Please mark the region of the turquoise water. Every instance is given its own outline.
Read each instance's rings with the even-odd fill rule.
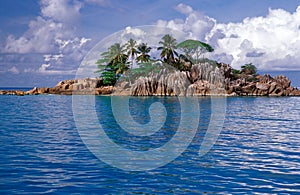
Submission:
[[[198,151],[208,126],[211,110],[211,98],[200,98],[199,103],[201,110],[200,125],[192,142],[189,146],[178,158],[166,165],[153,170],[139,172],[121,170],[104,163],[93,155],[87,148],[81,139],[76,127],[72,110],[72,96],[41,95],[39,96],[0,96],[0,187],[0,194],[80,193],[93,194],[161,194],[174,193],[178,194],[203,193],[235,193],[239,192],[252,193],[300,193],[300,97],[269,98],[265,97],[235,97],[227,98],[227,109],[223,128],[217,141],[209,153],[200,157]],[[144,151],[152,148],[159,147],[171,139],[180,119],[179,111],[180,107],[176,98],[130,98],[131,113],[134,119],[142,124],[149,122],[150,118],[147,108],[152,103],[158,101],[164,104],[168,113],[167,120],[161,132],[149,137],[143,138],[128,135],[119,129],[111,113],[110,102],[110,97],[96,97],[96,108],[100,123],[104,125],[109,136],[115,142],[128,149]]]

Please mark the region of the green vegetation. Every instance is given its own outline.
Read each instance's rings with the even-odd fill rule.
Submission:
[[[138,52],[139,56],[137,57],[137,61],[140,62],[149,62],[151,60],[151,56],[149,55],[149,51],[150,52],[152,48],[147,46],[147,44],[145,43],[141,43],[138,47]]]
[[[103,52],[101,55],[102,58],[97,61],[98,66],[98,70],[95,72],[100,72],[103,79],[103,83],[106,85],[114,85],[118,78],[125,72],[129,69],[127,61],[128,56],[124,52],[124,46],[122,46],[118,43],[116,43],[110,47],[107,52]]]
[[[246,64],[242,66],[241,65],[241,70],[233,69],[231,70],[233,71],[231,71],[235,78],[244,78],[248,81],[250,82],[255,81],[257,81],[257,78],[255,77],[257,72],[257,70],[256,66],[251,63],[247,63],[249,64]]]
[[[234,75],[237,75],[241,72],[239,70],[235,69],[233,69],[232,72]]]
[[[177,61],[175,61],[175,55],[177,58],[178,54],[175,50],[176,48],[177,50],[177,44],[176,39],[171,36],[171,35],[168,34],[162,37],[162,41],[158,42],[163,46],[158,47],[157,50],[161,50],[161,54],[160,54],[162,61],[168,64],[173,64]]]
[[[255,75],[257,71],[257,70],[256,66],[251,63],[247,64],[246,64],[242,66],[241,65],[241,69],[240,73],[250,75]]]
[[[130,39],[125,46],[126,47],[127,55],[131,60],[131,69],[133,65],[136,58],[137,53],[138,55],[137,46],[137,42],[135,40],[131,39]]]
[[[177,40],[170,35],[166,33],[158,44],[160,45],[157,49],[160,53],[160,59],[158,60],[151,58],[150,53],[152,48],[148,47],[147,43],[140,43],[139,46],[135,40],[131,39],[125,44],[116,43],[109,47],[108,51],[101,53],[101,58],[97,62],[98,68],[97,73],[100,73],[100,77],[103,78],[103,85],[114,85],[120,76],[130,69],[129,74],[130,77],[136,77],[147,74],[150,72],[154,72],[160,69],[155,68],[163,63],[170,65],[181,71],[189,71],[193,64],[205,61],[204,57],[200,58],[200,56],[207,52],[211,52],[215,50],[209,45],[203,42],[195,40],[187,40],[177,44]],[[183,53],[178,53],[177,49],[178,49]]]
[[[203,55],[204,53],[209,52],[213,52],[214,50],[211,46],[203,42],[197,40],[193,40],[189,39],[190,40],[186,40],[178,44],[177,47],[178,48],[183,51],[185,55],[188,59],[189,60],[194,63],[198,63],[200,62],[201,54],[203,59],[204,58]]]

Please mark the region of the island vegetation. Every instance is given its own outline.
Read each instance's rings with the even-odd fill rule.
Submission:
[[[157,63],[166,64],[172,66],[180,71],[190,71],[193,64],[200,63],[204,58],[204,54],[208,52],[213,52],[214,50],[209,44],[196,40],[186,40],[180,43],[177,43],[177,40],[169,34],[167,34],[162,37],[162,40],[158,42],[159,46],[155,49],[160,52],[160,59],[155,59],[157,58],[151,56],[150,53],[153,48],[149,47],[147,43],[142,43],[138,44],[135,40],[131,39],[125,44],[116,43],[110,46],[107,51],[101,53],[101,58],[97,61],[98,67],[97,73],[100,73],[100,76],[103,80],[103,85],[114,85],[121,75],[130,69],[133,75],[152,71],[157,65]]]
[[[215,95],[238,96],[300,96],[300,90],[292,86],[290,80],[286,77],[282,75],[273,77],[269,75],[258,75],[256,65],[249,63],[241,66],[240,70],[234,69],[228,64],[222,63],[206,58],[205,54],[215,51],[212,46],[204,42],[197,40],[189,39],[178,43],[176,39],[169,34],[167,34],[162,37],[157,46],[150,47],[147,43],[140,43],[130,38],[125,44],[115,43],[110,46],[107,51],[100,53],[100,59],[97,60],[97,69],[96,73],[100,76],[96,78],[85,78],[60,81],[56,86],[52,87],[34,88],[28,91],[8,90],[0,90],[0,95],[23,95],[44,94],[81,95],[85,94],[94,95],[122,95],[145,96],[196,96]]]

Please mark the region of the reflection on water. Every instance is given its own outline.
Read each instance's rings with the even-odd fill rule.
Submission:
[[[209,122],[210,114],[210,98],[200,98],[201,115],[199,128],[193,141],[186,151],[171,163],[157,169],[145,172],[127,172],[112,167],[100,161],[85,147],[75,127],[72,110],[72,98],[68,96],[26,96],[22,97],[8,96],[0,96],[0,160],[0,194],[7,193],[29,194],[52,193],[125,193],[129,194],[144,193],[171,193],[182,194],[187,193],[240,192],[251,193],[258,192],[263,193],[300,192],[300,98],[228,98],[225,124],[217,142],[209,153],[201,157],[197,154]],[[109,97],[96,97],[96,107],[100,122],[107,125],[108,129],[107,134],[119,144],[125,147],[138,150],[146,150],[152,147],[158,147],[167,141],[171,139],[178,124],[178,103],[175,98],[134,98],[130,100],[132,108],[130,111],[136,121],[146,124],[149,120],[149,114],[146,109],[152,102],[159,101],[163,102],[166,106],[169,121],[162,130],[156,133],[153,137],[141,138],[137,136],[126,136],[125,132],[120,131],[115,133],[117,125],[109,112]]]

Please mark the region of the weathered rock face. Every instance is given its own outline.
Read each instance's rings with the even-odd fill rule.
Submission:
[[[24,91],[16,90],[0,90],[0,95],[13,95],[22,96],[26,95]]]
[[[207,94],[209,90],[209,85],[208,87],[209,83],[207,81],[203,80],[199,80],[189,86],[187,90],[187,95],[191,96],[198,95],[207,95]]]
[[[224,74],[227,73],[225,69],[226,68],[221,68],[222,66],[220,68],[216,67],[214,67],[209,63],[202,63],[204,64],[199,64],[193,65],[189,74],[189,78],[192,84],[199,80],[203,80],[207,81],[212,84],[216,85],[220,87],[224,87],[224,83],[225,79]]]
[[[246,81],[251,77],[249,77],[245,79],[239,79],[231,81],[227,84],[226,89],[227,87],[227,92],[229,95],[248,96],[294,96],[300,94],[300,91],[296,88],[290,86],[291,82],[287,77],[280,75],[282,76],[276,76],[273,78],[269,75],[259,75],[254,78],[255,82],[253,81]]]
[[[111,94],[113,90],[113,86],[103,86],[102,79],[98,78],[86,78],[88,79],[83,79],[67,80],[61,81],[55,86],[51,88],[36,88],[36,87],[29,91],[25,92],[26,95],[47,94],[71,95],[73,94],[76,95],[102,95]]]
[[[230,65],[222,63],[213,65],[209,63],[195,64],[190,69],[190,71],[182,71],[182,72],[171,67],[162,69],[157,73],[151,73],[146,76],[141,76],[134,80],[129,82],[125,80],[121,81],[114,86],[104,86],[101,78],[92,78],[68,80],[62,81],[52,88],[34,88],[28,91],[8,90],[9,91],[0,90],[0,95],[29,95],[46,94],[75,95],[106,95],[110,94],[115,95],[152,96],[193,96],[216,95],[243,96],[300,96],[300,90],[291,86],[291,82],[286,76],[275,76],[274,78],[269,75],[248,75],[244,74],[241,76],[234,75]]]
[[[146,77],[142,77],[138,78],[132,86],[130,92],[131,90],[131,95],[138,96],[150,96],[154,95],[161,96],[185,96],[187,87],[191,84],[189,80],[186,72],[174,71],[170,72],[170,71],[166,69],[162,69],[159,73],[151,75],[152,76]]]
[[[131,95],[138,96],[146,96],[150,95],[163,96],[184,96],[207,95],[213,95],[226,94],[225,88],[225,82],[223,70],[221,70],[217,67],[212,66],[208,63],[204,63],[191,66],[191,71],[171,71],[166,69],[162,69],[158,74],[151,75],[147,77],[142,77],[138,78],[131,88]]]

